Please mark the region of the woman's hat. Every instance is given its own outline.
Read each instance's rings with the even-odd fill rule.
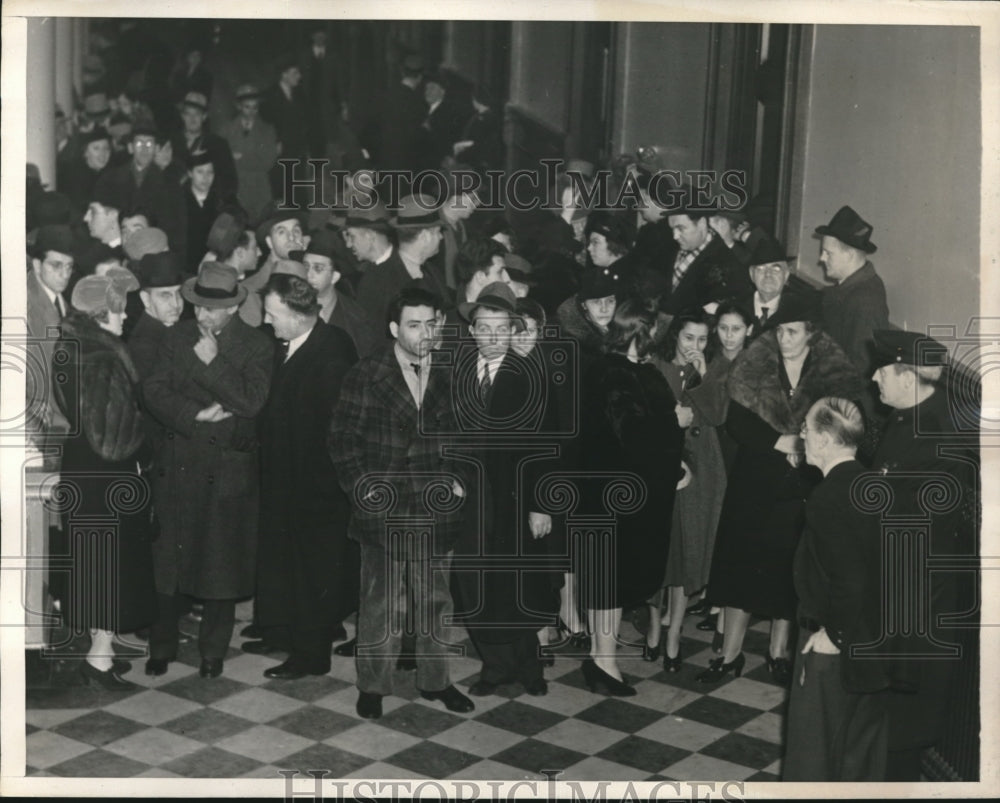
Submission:
[[[119,312],[125,309],[126,299],[125,293],[120,292],[115,280],[108,275],[100,276],[91,275],[81,278],[74,287],[71,298],[71,304],[73,308],[86,314],[99,314],[106,311]]]
[[[463,302],[458,305],[458,310],[461,317],[467,321],[471,322],[471,315],[477,307],[484,307],[509,313],[512,317],[516,315],[516,297],[506,282],[493,282],[483,287],[475,301],[471,302]]]
[[[598,211],[589,215],[585,230],[587,238],[593,233],[598,233],[605,237],[608,242],[616,244],[623,250],[628,250],[631,246],[632,237],[629,222],[621,215],[616,215],[606,211]]]
[[[768,328],[774,327],[780,324],[786,324],[796,322],[807,322],[818,323],[822,321],[821,310],[817,293],[783,293],[781,299],[778,310],[771,315],[768,320]]]
[[[181,291],[183,297],[192,304],[210,308],[223,308],[240,305],[246,298],[248,293],[247,289],[239,284],[237,272],[234,268],[215,262],[207,262],[200,265],[198,277],[193,277],[184,282]]]
[[[600,268],[594,267],[585,271],[581,277],[580,286],[576,296],[578,301],[582,302],[588,300],[598,299],[617,295],[620,289],[619,275],[609,268]]]
[[[147,227],[132,234],[122,247],[127,257],[133,262],[140,262],[146,254],[157,254],[168,250],[168,238],[164,231],[155,227]]]
[[[822,236],[832,236],[849,246],[856,248],[870,254],[875,252],[878,248],[869,240],[874,228],[849,206],[845,205],[838,210],[828,225],[819,226],[815,230],[815,234]]]

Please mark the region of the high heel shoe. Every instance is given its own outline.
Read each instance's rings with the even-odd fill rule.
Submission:
[[[739,678],[741,675],[746,662],[745,654],[741,652],[733,661],[726,663],[722,657],[710,661],[708,669],[697,676],[697,680],[702,683],[711,683],[721,681],[729,672],[733,672],[735,678]]]
[[[649,662],[654,662],[658,660],[661,649],[661,643],[659,642],[655,645],[650,646],[647,642],[643,642],[642,656],[643,660]]]
[[[590,691],[596,693],[599,688],[603,687],[604,693],[610,696],[626,697],[633,696],[637,693],[635,688],[622,681],[616,679],[599,668],[592,659],[588,658],[582,664],[582,672],[586,684]]]
[[[137,689],[136,685],[122,678],[114,667],[104,671],[99,670],[84,659],[81,663],[79,671],[87,685],[95,684],[109,691],[127,691]]]
[[[664,650],[664,660],[663,662],[664,670],[670,673],[677,673],[680,671],[682,664],[682,656],[679,648],[676,657],[671,657],[668,655],[666,650]]]
[[[767,667],[774,680],[783,686],[789,685],[792,677],[792,669],[791,662],[785,658],[772,658],[769,653],[766,656]]]

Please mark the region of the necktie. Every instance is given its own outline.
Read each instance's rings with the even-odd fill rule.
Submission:
[[[288,358],[289,350],[290,345],[288,341],[281,341],[280,346],[279,346],[282,363],[286,362]]]
[[[487,399],[492,386],[488,364],[484,364],[480,384],[480,399],[484,406],[486,405]]]
[[[54,305],[56,309],[59,319],[62,320],[65,316],[65,311],[63,306],[62,299],[60,295],[56,295],[54,298]]]
[[[419,363],[410,363],[411,366],[415,374],[419,379],[421,367]]]
[[[760,322],[762,327],[767,322],[769,310],[768,306],[762,306],[761,311]]]

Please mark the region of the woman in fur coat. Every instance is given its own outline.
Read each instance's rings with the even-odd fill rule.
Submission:
[[[702,682],[717,682],[731,672],[739,676],[746,661],[741,648],[751,613],[772,619],[768,669],[778,682],[788,683],[791,671],[788,653],[789,629],[796,605],[791,566],[803,522],[804,500],[820,475],[803,463],[800,427],[812,403],[825,396],[859,399],[865,383],[838,345],[817,327],[819,311],[809,299],[788,298],[773,318],[774,328],[760,335],[734,364],[729,381],[730,404],[726,427],[739,446],[729,479],[718,530],[707,595],[709,602],[725,608],[725,631],[722,656],[710,662],[710,668],[697,677]]]
[[[85,680],[112,691],[133,689],[135,685],[121,678],[128,665],[113,659],[113,633],[132,632],[153,622],[156,613],[151,551],[150,488],[138,469],[138,455],[145,436],[136,390],[138,375],[121,337],[127,291],[140,289],[135,277],[123,268],[113,268],[106,276],[86,276],[75,285],[71,300],[73,311],[62,321],[62,332],[53,360],[63,378],[56,386],[59,405],[72,426],[63,450],[59,486],[52,496],[60,505],[71,558],[70,589],[64,612],[74,631],[90,631],[91,647],[79,669]]]

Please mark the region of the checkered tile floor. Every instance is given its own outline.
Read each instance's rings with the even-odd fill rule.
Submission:
[[[354,661],[334,656],[331,674],[294,681],[267,680],[261,672],[281,659],[241,653],[236,635],[221,678],[208,680],[198,677],[199,656],[193,642],[183,646],[181,656],[163,677],[146,677],[140,658],[126,677],[139,685],[133,693],[113,693],[82,686],[28,690],[27,699],[27,774],[32,776],[101,777],[278,778],[278,769],[329,769],[331,778],[542,779],[541,770],[563,770],[560,780],[777,780],[780,776],[782,726],[787,692],[773,683],[763,662],[769,623],[755,623],[746,638],[747,663],[743,676],[707,688],[693,679],[712,657],[709,634],[695,630],[696,617],[688,617],[682,647],[685,663],[680,674],[664,673],[661,662],[645,663],[634,648],[621,647],[618,663],[639,694],[624,700],[589,693],[582,680],[579,658],[561,654],[546,672],[550,692],[541,698],[521,694],[521,686],[502,687],[496,696],[474,698],[476,710],[459,716],[421,698],[414,685],[414,673],[396,672],[397,696],[384,698],[384,716],[376,721],[361,720],[355,713]],[[452,679],[464,690],[478,677],[479,661],[469,657],[454,660]],[[249,618],[249,605],[240,605],[236,634]],[[627,621],[622,637],[637,642],[642,638]],[[72,675],[75,661],[65,661],[54,669]]]

